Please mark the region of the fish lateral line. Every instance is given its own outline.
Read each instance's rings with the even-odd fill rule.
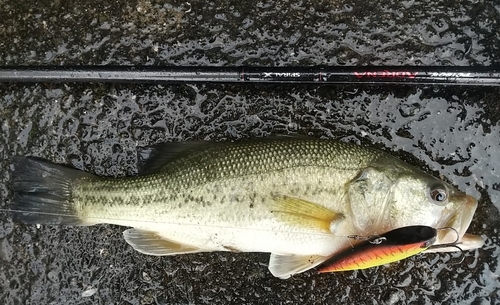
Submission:
[[[378,245],[388,241],[387,238],[382,235],[373,235],[365,236],[356,234],[346,235],[336,235],[328,233],[324,233],[318,232],[318,233],[294,231],[276,230],[272,230],[260,228],[252,228],[233,226],[227,226],[204,224],[185,223],[149,220],[133,220],[134,222],[143,223],[158,223],[176,225],[204,227],[223,228],[244,230],[267,231],[287,232],[296,234],[315,235],[327,235],[337,237],[344,237],[350,240],[362,240],[370,243],[371,244]],[[456,236],[456,240],[451,243],[442,244],[429,246],[428,249],[434,249],[450,247],[454,247],[463,252],[463,250],[458,246],[460,237],[458,231],[452,227],[444,227],[433,230],[439,231],[442,230],[451,230],[455,232]],[[43,215],[67,217],[72,215],[59,213],[39,212],[20,210],[6,209],[0,208],[0,212],[9,213],[26,213],[30,214]],[[98,217],[89,216],[86,218],[92,219],[115,220],[121,221],[126,220],[122,218]],[[412,227],[425,227],[423,226],[411,226],[397,229],[390,232],[396,231],[401,229],[408,230],[412,229]],[[351,248],[357,247],[351,243]],[[433,229],[432,226],[427,228]]]
[[[137,223],[157,223],[173,225],[181,225],[194,227],[217,228],[244,230],[260,231],[265,232],[274,232],[287,233],[300,234],[314,236],[327,236],[340,237],[349,239],[349,236],[343,235],[336,235],[332,233],[320,232],[315,233],[313,232],[289,231],[287,230],[276,230],[261,228],[251,228],[240,226],[225,226],[221,225],[201,224],[190,223],[172,222],[165,221],[143,220],[130,220]],[[58,216],[62,217],[73,216],[69,215],[60,213],[38,212],[20,210],[4,209],[0,209],[0,212],[11,213],[26,213],[38,215]],[[123,221],[128,219],[105,217],[95,217],[89,216],[88,219],[99,219],[108,220]],[[361,238],[367,238],[369,237],[364,237],[357,235]],[[52,224],[56,226],[58,224]]]

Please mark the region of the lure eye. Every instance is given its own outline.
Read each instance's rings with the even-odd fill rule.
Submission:
[[[431,199],[433,200],[435,204],[442,205],[447,201],[448,197],[447,191],[444,188],[438,187],[431,189],[430,194]]]

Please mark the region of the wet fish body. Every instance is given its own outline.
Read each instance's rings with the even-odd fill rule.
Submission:
[[[124,232],[125,240],[140,252],[153,255],[169,255],[210,251],[271,252],[270,269],[275,276],[284,277],[307,270],[319,264],[351,244],[346,235],[369,236],[386,232],[396,228],[413,225],[436,227],[453,226],[459,233],[465,248],[477,248],[481,243],[477,237],[464,236],[477,206],[476,200],[445,183],[410,166],[383,152],[350,144],[325,140],[282,138],[233,143],[169,143],[156,149],[157,156],[146,162],[145,172],[135,177],[117,178],[104,178],[36,159],[15,157],[13,185],[14,192],[13,210],[29,212],[13,214],[14,219],[28,223],[82,225],[108,223],[132,227]],[[445,243],[456,237],[438,236],[437,242]]]

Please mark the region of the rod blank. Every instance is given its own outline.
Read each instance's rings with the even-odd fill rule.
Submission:
[[[0,83],[63,83],[67,82],[92,83],[182,83],[242,83],[311,84],[403,84],[414,85],[418,84],[437,85],[463,85],[486,86],[500,86],[500,67],[464,67],[414,66],[356,67],[352,66],[342,67],[321,66],[313,67],[197,67],[175,66],[73,66],[20,66],[18,67],[0,67]]]

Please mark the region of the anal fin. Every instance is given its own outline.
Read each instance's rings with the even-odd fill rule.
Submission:
[[[203,252],[201,249],[169,240],[162,237],[156,232],[131,228],[133,229],[128,229],[123,232],[124,237],[127,243],[131,245],[136,251],[149,255],[161,256],[183,254],[190,253]]]
[[[281,220],[287,223],[321,231],[331,233],[331,226],[333,222],[338,221],[344,218],[343,213],[337,213],[318,204],[305,200],[288,196],[275,196],[273,201],[272,212],[274,214]]]
[[[286,279],[295,274],[303,272],[315,267],[323,262],[329,258],[327,257],[316,255],[308,255],[304,256],[296,255],[280,255],[272,253],[270,257],[269,266],[269,270],[274,276],[279,278]]]

